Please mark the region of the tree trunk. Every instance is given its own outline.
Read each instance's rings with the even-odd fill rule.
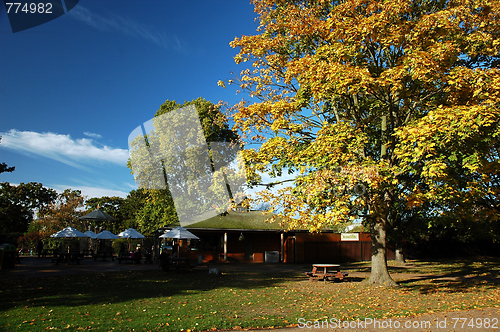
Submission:
[[[396,287],[398,285],[388,273],[386,255],[386,227],[387,221],[381,218],[377,218],[370,223],[370,224],[372,255],[371,264],[371,273],[370,277],[367,281],[369,284]]]
[[[370,227],[372,256],[371,261],[371,273],[370,278],[366,281],[370,284],[388,286],[394,287],[398,285],[388,273],[386,255],[386,231],[388,222],[388,218],[391,202],[391,196],[387,191],[382,194],[383,201],[374,202],[373,214],[369,223]],[[387,117],[384,113],[381,118],[381,142],[381,159],[387,159]]]

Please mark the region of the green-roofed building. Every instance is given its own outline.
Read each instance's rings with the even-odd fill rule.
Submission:
[[[369,261],[371,257],[370,237],[368,233],[357,233],[341,234],[331,230],[325,230],[314,235],[306,230],[292,230],[288,231],[281,228],[279,219],[275,222],[266,222],[273,215],[265,214],[261,211],[232,211],[227,214],[213,217],[209,219],[186,226],[185,228],[200,238],[189,242],[189,251],[184,243],[184,252],[199,263],[222,262],[271,263],[339,263],[349,261]],[[389,251],[388,259],[392,259],[393,252]]]

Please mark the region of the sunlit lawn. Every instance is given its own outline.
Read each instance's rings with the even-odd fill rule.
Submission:
[[[390,267],[396,278],[399,272],[422,273],[431,273],[441,277],[471,275],[479,276],[476,280],[429,278],[423,280],[409,279],[396,289],[377,288],[369,287],[355,279],[350,282],[335,283],[311,282],[303,275],[275,274],[252,272],[227,272],[222,277],[208,276],[206,270],[183,273],[156,271],[122,272],[5,281],[0,284],[0,331],[78,330],[117,331],[140,330],[160,330],[165,331],[226,329],[258,327],[285,326],[297,323],[298,318],[303,317],[307,320],[333,318],[344,320],[407,316],[421,313],[496,306],[500,303],[500,286],[488,279],[498,276],[500,271],[499,260],[491,259],[431,262],[411,262],[408,268]],[[362,264],[352,264],[353,271],[366,269]]]

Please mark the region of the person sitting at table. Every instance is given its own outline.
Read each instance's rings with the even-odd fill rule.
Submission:
[[[172,252],[172,256],[170,257],[174,258],[176,258],[180,255],[178,255],[179,250],[179,246],[177,243],[173,245]]]
[[[125,258],[127,256],[125,244],[123,243],[121,243],[119,253],[119,258]]]
[[[141,262],[142,255],[140,249],[137,249],[136,252],[131,253],[131,257],[133,254],[133,260],[134,260],[136,264],[140,264]]]
[[[162,270],[167,271],[169,270],[170,257],[168,253],[166,248],[163,248],[162,252],[159,257],[160,262],[160,266]]]
[[[144,263],[147,264],[151,264],[153,263],[152,258],[152,250],[150,250],[146,249],[145,255],[145,259]]]
[[[44,247],[43,241],[40,238],[37,242],[36,247],[38,255],[38,258],[40,258],[42,254]]]

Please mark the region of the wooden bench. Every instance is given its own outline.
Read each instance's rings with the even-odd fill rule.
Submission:
[[[133,257],[129,255],[122,255],[117,258],[120,264],[121,264],[122,261],[139,264],[141,263],[142,256],[139,254],[135,254],[134,257]]]
[[[129,256],[127,257],[119,257],[118,260],[121,265],[122,261],[124,261],[125,263],[129,262],[127,263],[132,263],[136,262],[136,258],[132,258]]]
[[[108,258],[111,258],[113,262],[116,256],[109,252],[105,252],[103,253],[93,254],[92,256],[94,259],[95,262],[98,258],[102,258],[103,262],[104,261]]]
[[[56,264],[57,265],[61,262],[70,264],[76,262],[79,266],[81,260],[84,258],[79,255],[80,254],[54,254],[54,256],[51,261],[51,262]]]
[[[349,274],[340,271],[340,264],[313,264],[313,268],[311,272],[305,272],[305,275],[308,276],[310,281],[319,280],[323,280],[325,283],[327,280],[331,280],[335,281],[337,279],[341,281]],[[335,268],[337,272],[327,272],[328,268]]]
[[[325,273],[317,271],[315,272],[305,272],[305,275],[308,276],[310,281],[313,281],[318,280],[316,281],[324,280],[325,282],[330,278],[334,280],[337,279],[341,281],[343,281],[344,278],[348,276],[348,273],[343,272],[329,273]]]

